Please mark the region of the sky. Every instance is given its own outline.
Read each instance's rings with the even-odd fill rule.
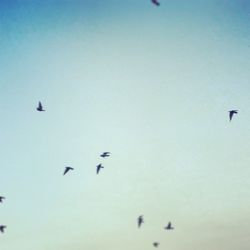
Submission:
[[[7,225],[5,233],[0,235],[0,250],[83,250],[124,250],[153,249],[152,242],[160,242],[159,249],[186,250],[249,250],[250,167],[250,127],[250,34],[250,2],[246,0],[174,0],[162,0],[159,7],[155,6],[148,0],[59,0],[1,0],[0,5],[0,126],[1,170],[0,195],[7,197],[0,206],[0,224]],[[143,214],[145,223],[138,230],[136,218]],[[236,108],[239,112],[229,123],[228,112]],[[36,112],[39,100],[43,103],[46,112]],[[163,229],[170,220],[175,229],[169,232]],[[64,166],[70,166],[75,169],[63,177]],[[103,159],[99,155],[105,151],[111,151],[111,157]],[[101,162],[105,168],[96,176],[96,167]]]

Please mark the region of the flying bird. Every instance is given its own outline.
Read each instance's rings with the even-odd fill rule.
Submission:
[[[64,175],[70,170],[74,170],[74,168],[70,167],[65,167],[65,170],[63,174]]]
[[[96,166],[97,170],[96,168],[96,173],[99,174],[100,169],[105,167],[101,165],[103,164],[99,164]]]
[[[153,245],[154,247],[158,247],[159,246],[159,242],[154,242]]]
[[[4,231],[7,226],[3,225],[0,225],[0,232],[4,233]]]
[[[111,156],[110,155],[110,152],[103,152],[100,156],[104,158],[107,157]]]
[[[167,223],[169,224],[163,229],[169,230],[173,230],[174,229],[171,224],[171,222]]]
[[[160,2],[156,0],[151,0],[151,2],[157,6],[160,6]]]
[[[229,113],[229,118],[231,122],[232,119],[234,114],[238,114],[238,110],[232,110],[228,111]]]
[[[37,106],[37,111],[41,111],[39,112],[44,111],[45,111],[43,108],[43,107],[40,101],[39,100],[38,108]]]
[[[140,228],[142,223],[144,223],[143,216],[144,215],[141,215],[139,216],[137,222],[138,220],[138,228]]]
[[[2,200],[6,198],[2,196],[0,196],[0,197],[0,203],[1,203],[4,201]]]

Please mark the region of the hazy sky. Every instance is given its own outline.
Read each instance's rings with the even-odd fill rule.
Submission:
[[[0,206],[0,224],[7,225],[6,233],[0,235],[0,250],[151,250],[153,241],[160,241],[160,249],[183,250],[249,250],[250,161],[250,2],[246,0],[161,0],[161,7],[153,6],[148,0],[0,0],[0,7],[0,124],[1,170],[0,194],[7,198]],[[229,109],[238,109],[239,113],[229,123],[228,114]],[[140,231],[137,227],[136,219],[143,213],[145,221]],[[171,220],[176,230],[168,232],[162,229]],[[67,164],[76,169],[63,177],[62,172]],[[42,101],[47,112],[36,111],[37,101]],[[113,152],[110,158],[102,159],[98,156],[104,151]],[[95,166],[103,162],[104,168],[97,177]]]

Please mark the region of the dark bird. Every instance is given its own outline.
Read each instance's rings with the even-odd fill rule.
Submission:
[[[74,168],[70,167],[65,167],[65,170],[63,174],[64,175],[70,170],[74,170]]]
[[[154,242],[153,245],[154,247],[158,247],[159,246],[159,242]]]
[[[105,167],[101,165],[103,164],[100,164],[96,166],[97,170],[96,168],[96,173],[99,174],[100,169]]]
[[[156,0],[151,0],[151,2],[157,6],[160,6],[160,3]]]
[[[167,223],[169,224],[163,229],[169,230],[173,230],[174,229],[171,224],[171,222]]]
[[[231,121],[234,114],[238,114],[238,110],[232,110],[227,112],[229,112],[229,117],[230,121]]]
[[[38,108],[37,106],[37,111],[45,111],[43,108],[43,107],[40,101],[39,100]]]
[[[5,197],[0,196],[0,203],[4,202],[3,201],[4,198],[5,200]]]
[[[4,233],[4,231],[7,226],[3,225],[0,225],[0,232]]]
[[[142,223],[144,223],[143,216],[141,215],[139,216],[137,222],[138,220],[138,228],[140,228]]]
[[[103,152],[100,156],[104,158],[107,157],[111,156],[110,155],[110,152]]]

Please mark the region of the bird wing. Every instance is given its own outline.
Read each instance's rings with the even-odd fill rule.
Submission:
[[[234,113],[231,111],[229,113],[230,122],[232,118]]]
[[[158,6],[161,4],[156,0],[151,0],[152,2],[153,3]]]
[[[138,227],[140,227],[143,222],[143,217],[141,216],[139,216],[138,221]]]
[[[42,109],[42,105],[40,101],[39,102],[39,109]]]
[[[63,173],[64,176],[69,170],[70,169],[66,167],[64,171],[64,175]]]
[[[98,167],[97,168],[96,173],[98,174],[100,170],[100,164],[96,166]]]
[[[167,226],[166,225],[165,229],[170,229],[171,227],[171,222],[169,222]]]

